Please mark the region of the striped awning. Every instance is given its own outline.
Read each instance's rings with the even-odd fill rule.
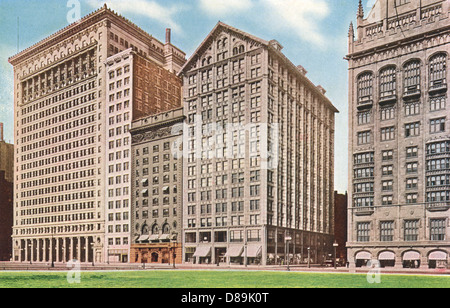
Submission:
[[[141,235],[137,240],[138,242],[147,241],[149,239],[149,235]]]
[[[372,257],[371,253],[364,251],[362,251],[358,253],[355,257],[356,260],[370,260]]]
[[[159,240],[159,237],[161,237],[157,234],[153,234],[155,235],[151,235],[149,239],[151,240],[149,241],[154,241]]]
[[[243,252],[244,248],[244,246],[233,246],[229,247],[225,256],[230,257],[240,257]]]
[[[193,256],[196,257],[206,257],[210,255],[211,251],[211,247],[207,246],[200,246],[199,248],[198,246]]]
[[[430,254],[428,258],[430,260],[438,261],[447,260],[447,253],[443,251],[435,251],[431,253]]]
[[[249,245],[247,248],[247,257],[251,257],[254,258],[258,257],[261,253],[262,251],[262,247],[258,245]]]
[[[384,251],[379,254],[378,260],[382,261],[385,260],[383,261],[390,260],[395,260],[395,254],[393,252],[389,251]]]
[[[418,252],[414,251],[407,251],[403,256],[403,260],[405,261],[409,261],[420,260],[420,254]]]

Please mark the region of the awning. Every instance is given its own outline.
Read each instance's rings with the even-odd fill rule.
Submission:
[[[355,258],[357,260],[370,260],[372,257],[371,253],[364,251],[362,251],[358,253]]]
[[[206,257],[210,255],[211,251],[211,247],[207,246],[200,246],[202,247],[197,247],[197,248],[193,256],[196,257]]]
[[[166,240],[170,239],[170,234],[164,234],[160,236],[159,239],[162,240]]]
[[[249,245],[247,248],[247,257],[251,257],[254,258],[258,257],[261,253],[262,249],[262,247],[257,245]]]
[[[393,252],[389,251],[384,251],[379,254],[378,260],[382,261],[385,260],[395,260],[395,254]]]
[[[403,256],[403,260],[406,261],[420,260],[420,254],[418,252],[414,251],[407,251]]]
[[[159,236],[160,237],[157,233],[156,235],[151,235],[149,239],[151,240],[149,241],[154,241],[159,240]]]
[[[227,257],[240,257],[244,249],[244,246],[233,246],[229,247],[226,254],[224,255]]]
[[[435,251],[431,253],[430,254],[428,258],[430,260],[438,261],[447,260],[447,253],[443,251]]]
[[[149,235],[142,235],[136,240],[140,242],[144,241],[147,241],[149,239]]]

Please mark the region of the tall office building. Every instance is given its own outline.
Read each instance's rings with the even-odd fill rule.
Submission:
[[[105,6],[63,29],[9,59],[14,68],[15,148],[15,185],[13,243],[13,260],[24,262],[62,262],[74,259],[85,262],[127,261],[128,257],[123,245],[127,240],[123,230],[128,228],[129,219],[122,220],[130,203],[129,192],[122,183],[128,172],[121,173],[129,159],[131,142],[127,126],[132,119],[166,108],[165,101],[159,100],[159,107],[154,107],[150,91],[159,91],[160,96],[169,91],[178,91],[157,75],[150,82],[162,82],[154,87],[149,84],[143,84],[145,77],[127,72],[119,65],[127,63],[141,71],[136,62],[150,62],[162,72],[177,73],[185,61],[185,54],[170,43],[170,31],[164,44],[129,21],[109,9]],[[110,190],[117,197],[120,190],[120,209],[116,203],[110,208]],[[133,79],[126,85],[125,75]],[[108,220],[111,213],[114,217],[112,221]],[[123,78],[118,72],[123,69]],[[114,162],[113,172],[109,172]],[[114,161],[110,160],[112,152]],[[120,213],[121,220],[116,219]],[[111,176],[114,182],[110,185]]]
[[[132,178],[132,205],[131,256],[130,263],[182,263],[182,201],[183,191],[182,186],[183,178],[182,157],[179,149],[180,141],[183,130],[184,110],[179,108],[141,119],[133,122],[131,131],[132,137],[133,171]]]
[[[360,1],[357,17],[357,40],[352,24],[349,33],[349,145],[349,185],[348,238],[348,255],[351,266],[363,266],[370,260],[378,260],[382,266],[411,267],[432,267],[447,266],[450,249],[449,209],[450,204],[450,126],[447,78],[450,46],[449,35],[450,28],[449,1],[435,0],[378,0],[365,19],[362,3]]]
[[[183,191],[183,262],[218,263],[264,264],[282,262],[289,252],[292,262],[307,262],[308,254],[314,262],[322,262],[327,253],[332,251],[333,234],[334,176],[334,118],[337,111],[326,97],[324,89],[308,80],[305,69],[290,62],[281,51],[283,47],[276,40],[266,41],[219,22],[198,48],[182,69],[184,106],[186,121],[183,140],[184,170]]]

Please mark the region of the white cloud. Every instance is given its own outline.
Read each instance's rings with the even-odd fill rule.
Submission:
[[[303,40],[319,46],[324,47],[325,43],[325,38],[319,28],[322,20],[330,14],[330,9],[327,2],[324,0],[259,0],[266,6],[266,10],[271,17],[264,19],[268,21],[272,26],[291,31]]]
[[[367,8],[372,9],[372,7],[376,4],[374,3],[378,0],[368,0],[366,6]]]
[[[101,7],[106,2],[107,6],[120,14],[126,14],[126,13],[148,17],[157,21],[164,25],[166,25],[174,30],[174,31],[181,32],[182,27],[174,20],[174,15],[178,13],[182,8],[181,6],[174,6],[166,7],[161,5],[155,1],[141,0],[135,0],[131,1],[127,0],[109,0],[105,1],[93,0],[87,0],[87,3],[91,6],[95,8]]]
[[[252,0],[199,0],[201,9],[210,14],[217,15],[223,15],[231,13],[235,13],[238,11],[245,11],[249,9],[253,6]]]

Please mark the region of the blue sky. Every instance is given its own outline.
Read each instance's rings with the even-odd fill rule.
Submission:
[[[327,91],[327,96],[340,111],[336,118],[335,189],[344,193],[347,189],[347,144],[348,134],[347,63],[343,58],[347,52],[347,37],[350,21],[355,22],[358,0],[165,0],[108,0],[0,0],[0,35],[1,39],[0,52],[0,122],[5,123],[5,139],[13,143],[13,74],[7,58],[17,53],[18,31],[17,19],[20,18],[19,35],[19,50],[23,50],[68,25],[68,16],[71,12],[73,2],[78,2],[82,17],[101,7],[104,3],[127,18],[158,39],[164,41],[166,28],[172,28],[172,43],[186,52],[188,58],[217,23],[221,21],[266,40],[277,39],[284,47],[283,53],[295,64],[304,66],[308,72],[307,76],[317,85],[322,85]],[[367,13],[373,0],[365,0]]]

